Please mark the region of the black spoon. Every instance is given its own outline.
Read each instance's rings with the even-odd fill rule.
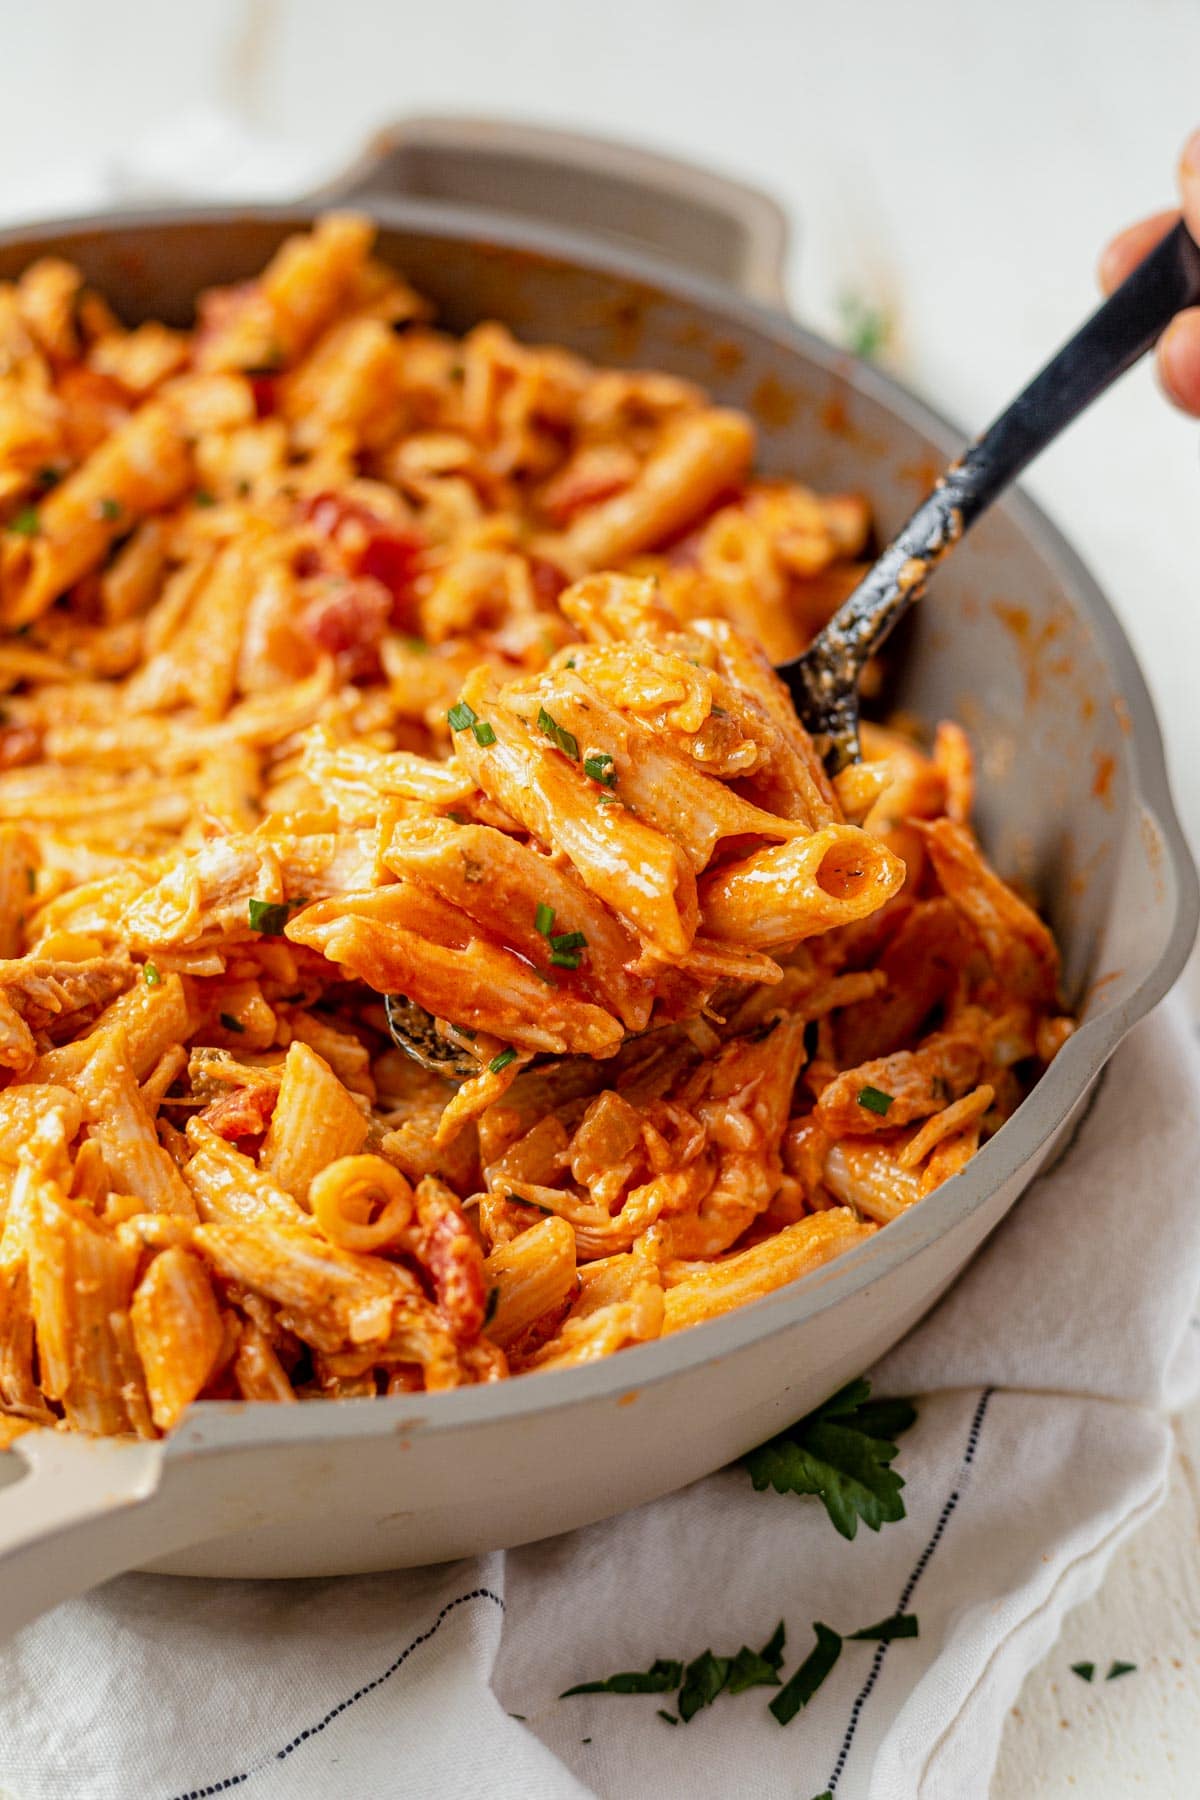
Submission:
[[[1200,249],[1180,221],[979,438],[948,469],[852,593],[803,654],[777,669],[789,688],[799,717],[815,740],[832,774],[858,759],[858,684],[864,667],[922,591],[929,574],[982,513],[1059,433],[1151,348],[1177,313],[1200,302]]]
[[[801,656],[778,667],[802,719],[832,774],[860,759],[858,685],[865,665],[921,593],[932,570],[995,499],[1060,432],[1152,347],[1176,313],[1200,303],[1200,249],[1179,222],[980,437],[949,467],[856,588]],[[395,1043],[433,1072],[460,1080],[479,1072],[478,1064],[440,1034],[431,1015],[404,996],[386,996],[389,1026]]]

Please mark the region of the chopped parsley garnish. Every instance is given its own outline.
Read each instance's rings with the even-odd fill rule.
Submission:
[[[682,1662],[662,1659],[656,1659],[649,1670],[638,1672],[619,1672],[606,1679],[579,1684],[564,1691],[559,1697],[564,1698],[580,1694],[601,1693],[623,1694],[666,1693],[679,1687],[685,1674]]]
[[[834,1667],[840,1655],[843,1641],[839,1634],[818,1621],[814,1626],[817,1642],[809,1655],[770,1703],[769,1709],[780,1725],[786,1725],[811,1700]]]
[[[744,1645],[731,1662],[727,1690],[732,1696],[756,1686],[780,1686],[779,1668],[782,1661],[786,1635],[784,1622],[781,1620],[771,1638],[760,1651],[754,1651]]]
[[[906,1399],[870,1401],[870,1382],[858,1379],[803,1420],[750,1453],[744,1461],[756,1490],[772,1487],[777,1493],[818,1494],[835,1528],[846,1538],[854,1538],[860,1518],[872,1531],[906,1516],[900,1492],[905,1482],[890,1466],[897,1454],[895,1439],[915,1422],[916,1411]]]
[[[245,1026],[235,1016],[222,1011],[219,1015],[219,1023],[227,1030],[240,1035],[245,1033]]]
[[[143,978],[147,986],[156,986],[161,984],[162,977],[154,963],[147,961],[143,967]]]
[[[602,791],[597,797],[599,804],[619,804],[616,795],[608,791]]]
[[[17,534],[32,537],[39,535],[41,528],[40,516],[36,508],[27,506],[16,513],[8,522],[8,530]]]
[[[580,966],[582,950],[587,946],[587,938],[580,930],[550,936],[551,953],[550,960],[552,965],[569,969],[576,969]]]
[[[487,720],[476,721],[472,728],[473,734],[480,747],[489,747],[497,742],[497,737],[493,727]]]
[[[286,901],[277,903],[251,898],[248,901],[248,916],[251,929],[265,936],[275,936],[282,935],[288,921],[291,909],[290,903]]]
[[[848,1635],[851,1641],[876,1641],[886,1643],[903,1638],[916,1638],[919,1634],[917,1615],[898,1612],[875,1624],[861,1629]]]
[[[67,472],[65,467],[47,464],[38,469],[36,473],[36,479],[38,486],[44,490],[49,490],[56,486],[64,477]]]
[[[685,1724],[701,1709],[713,1703],[727,1683],[732,1659],[715,1655],[709,1648],[687,1665],[679,1696],[679,1716]]]
[[[735,1656],[717,1654],[708,1648],[686,1665],[671,1659],[657,1659],[647,1671],[618,1673],[603,1680],[580,1684],[565,1691],[559,1698],[598,1693],[630,1694],[665,1693],[678,1688],[678,1716],[661,1709],[657,1715],[672,1724],[687,1723],[701,1710],[711,1705],[723,1691],[733,1696],[763,1685],[780,1689],[770,1703],[770,1712],[784,1726],[811,1700],[835,1665],[846,1641],[890,1642],[895,1638],[918,1636],[916,1615],[897,1614],[846,1637],[821,1622],[814,1625],[816,1645],[784,1686],[779,1683],[787,1631],[782,1619],[761,1651],[743,1645]]]
[[[211,508],[217,504],[216,498],[209,490],[201,488],[196,490],[193,497],[196,505],[202,508]]]
[[[99,500],[96,511],[99,517],[104,520],[110,522],[114,521],[121,516],[123,509],[121,503],[112,497],[106,497]]]
[[[859,293],[848,291],[839,296],[838,307],[841,318],[844,342],[851,353],[865,360],[873,359],[886,347],[892,332],[892,319],[887,310]]]
[[[544,902],[538,902],[535,911],[535,927],[538,933],[544,937],[549,938],[554,925],[555,912],[553,908]]]
[[[857,1101],[860,1106],[878,1116],[882,1117],[886,1116],[894,1102],[894,1097],[871,1085],[866,1085],[858,1092]]]
[[[616,775],[613,757],[607,753],[593,751],[586,755],[583,762],[584,774],[604,786],[610,788],[615,785]]]
[[[488,1065],[489,1072],[499,1073],[509,1066],[517,1057],[517,1050],[510,1045],[491,1059]]]
[[[1110,1681],[1137,1670],[1138,1665],[1125,1661],[1113,1661],[1105,1675],[1105,1680]]]
[[[1070,1665],[1072,1671],[1083,1680],[1088,1683],[1092,1683],[1095,1672],[1095,1662],[1081,1662]]]
[[[573,760],[579,761],[579,750],[578,741],[573,733],[558,724],[543,706],[537,715],[537,727],[545,735],[565,754]]]
[[[452,731],[459,732],[468,728],[475,724],[477,720],[477,716],[472,707],[466,701],[460,701],[448,710],[447,718]]]
[[[565,668],[569,670],[574,670],[576,667],[576,660],[574,656],[568,658],[565,664]]]

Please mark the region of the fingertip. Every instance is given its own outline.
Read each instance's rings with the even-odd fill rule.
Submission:
[[[1163,238],[1179,217],[1178,210],[1167,210],[1139,221],[1121,232],[1108,243],[1100,257],[1097,273],[1101,289],[1105,294],[1112,293]]]
[[[1157,361],[1161,383],[1169,399],[1180,408],[1200,417],[1200,308],[1192,308],[1176,316],[1159,341]]]
[[[1192,133],[1184,146],[1179,165],[1179,180],[1185,222],[1193,236],[1200,240],[1200,128]]]

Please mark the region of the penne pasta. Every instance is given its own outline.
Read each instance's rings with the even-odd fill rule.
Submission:
[[[602,368],[485,320],[456,338],[376,252],[369,220],[337,213],[286,239],[258,277],[199,295],[194,326],[119,322],[67,261],[45,258],[0,289],[0,1445],[28,1428],[156,1436],[211,1399],[269,1403],[414,1395],[588,1364],[776,1292],[868,1238],[969,1164],[1070,1034],[1051,931],[990,865],[971,831],[976,769],[966,733],[944,721],[928,745],[901,722],[863,725],[866,761],[831,780],[772,663],[799,653],[859,579],[872,528],[866,499],[754,473],[752,422],[668,373]],[[452,1079],[410,1060],[392,1034],[398,1019]]]

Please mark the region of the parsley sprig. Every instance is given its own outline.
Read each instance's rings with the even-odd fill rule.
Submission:
[[[881,1117],[886,1116],[894,1102],[895,1097],[869,1084],[858,1090],[857,1103],[866,1110]]]
[[[744,1460],[756,1490],[772,1487],[777,1493],[818,1494],[835,1528],[846,1538],[854,1538],[860,1518],[873,1531],[906,1516],[900,1493],[904,1479],[890,1466],[897,1454],[895,1439],[913,1424],[917,1414],[909,1401],[903,1399],[870,1401],[870,1382],[860,1379],[847,1386],[809,1416],[750,1453]]]

